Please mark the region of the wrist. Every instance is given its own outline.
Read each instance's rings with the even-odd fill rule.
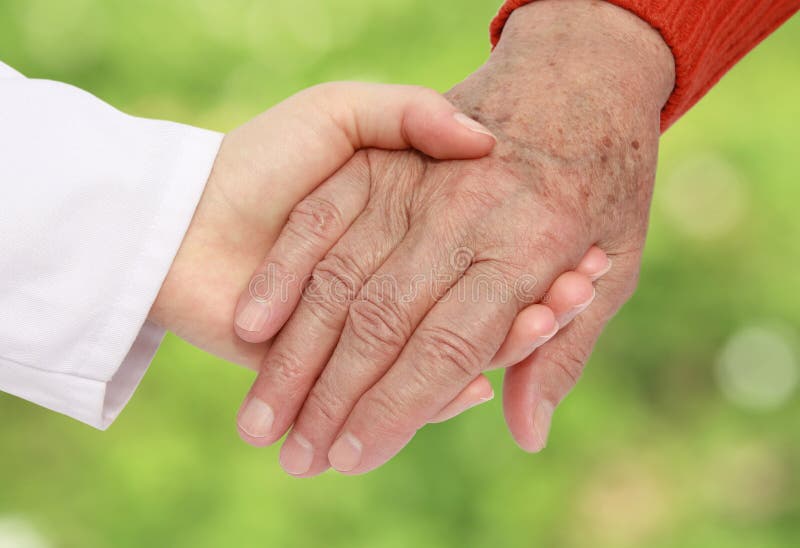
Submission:
[[[634,14],[610,3],[591,0],[538,0],[516,9],[506,23],[501,39],[487,64],[487,68],[535,75],[544,72],[557,72],[563,82],[593,88],[600,92],[615,93],[628,102],[633,101],[660,111],[670,96],[674,85],[674,61],[671,51],[658,32]]]

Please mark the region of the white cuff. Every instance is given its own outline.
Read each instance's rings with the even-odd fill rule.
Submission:
[[[164,331],[150,322],[146,322],[121,365],[111,380],[104,381],[38,369],[12,362],[0,357],[0,386],[8,393],[90,425],[101,430],[107,429],[130,400],[147,369],[164,335]]]

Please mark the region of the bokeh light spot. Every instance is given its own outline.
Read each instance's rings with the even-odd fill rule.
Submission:
[[[658,188],[660,195],[660,202],[668,218],[675,227],[690,237],[701,240],[713,240],[724,236],[732,230],[742,219],[746,210],[746,188],[741,173],[732,165],[722,158],[715,155],[695,156],[679,165],[672,173]]]
[[[716,368],[717,378],[720,388],[729,401],[744,408],[757,409],[771,409],[780,406],[790,398],[796,387],[798,379],[798,367],[787,330],[776,327],[754,325],[743,328],[731,337],[720,352]]]
[[[47,548],[51,546],[30,522],[26,519],[20,516],[13,516],[0,516],[0,548]]]

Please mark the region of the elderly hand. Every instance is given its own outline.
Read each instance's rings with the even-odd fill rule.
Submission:
[[[458,113],[442,96],[430,90],[412,86],[393,86],[342,82],[313,87],[288,99],[226,135],[193,219],[150,314],[150,319],[207,351],[240,364],[257,369],[269,347],[269,340],[258,344],[246,343],[236,336],[232,324],[235,298],[266,251],[271,248],[293,207],[305,198],[292,215],[288,231],[316,199],[307,195],[363,146],[399,148],[413,146],[437,158],[472,158],[489,153],[495,142],[486,129]],[[591,290],[590,278],[605,270],[608,261],[603,251],[589,252],[575,273],[567,273],[554,285],[550,307],[535,305],[520,315],[499,357],[526,357],[532,347],[554,332],[554,311],[567,306]],[[493,391],[486,378],[478,378],[430,420],[443,420],[491,397]],[[286,261],[302,250],[302,246],[286,250]]]
[[[370,188],[365,205],[350,197],[358,193],[336,192],[326,198],[333,214],[321,216],[335,226],[323,238],[336,242],[316,266],[301,249],[299,260],[267,264],[255,279],[276,273],[300,281],[313,269],[305,295],[268,354],[239,418],[242,437],[257,445],[276,440],[294,419],[294,427],[281,452],[285,468],[298,475],[315,475],[330,466],[347,473],[363,473],[384,463],[402,448],[418,430],[490,366],[518,312],[538,300],[559,274],[574,267],[594,243],[612,256],[614,268],[597,284],[595,305],[528,360],[511,368],[506,381],[506,415],[513,434],[523,448],[536,451],[543,446],[553,409],[574,384],[604,324],[633,292],[646,230],[659,138],[659,113],[673,86],[672,54],[656,32],[633,15],[611,5],[580,0],[539,1],[518,10],[509,21],[502,40],[486,65],[448,94],[457,105],[490,128],[500,140],[490,157],[468,162],[436,162],[416,153],[369,151],[357,155],[345,169],[347,181]],[[254,342],[277,332],[298,299],[255,298],[247,294],[240,300],[238,334]],[[280,415],[256,436],[245,427],[253,408],[291,415],[301,400],[306,399],[296,419]],[[318,242],[320,233],[307,226],[292,237],[295,242]],[[308,370],[319,376],[306,398]],[[299,282],[289,292],[299,293]]]

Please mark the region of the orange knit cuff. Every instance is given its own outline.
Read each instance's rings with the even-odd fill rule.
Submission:
[[[662,112],[661,121],[662,132],[666,130],[706,94],[732,66],[800,8],[800,0],[607,0],[635,14],[657,30],[671,49],[675,59],[676,83],[672,94]],[[493,46],[499,41],[504,24],[515,9],[536,0],[506,0],[489,28]]]

